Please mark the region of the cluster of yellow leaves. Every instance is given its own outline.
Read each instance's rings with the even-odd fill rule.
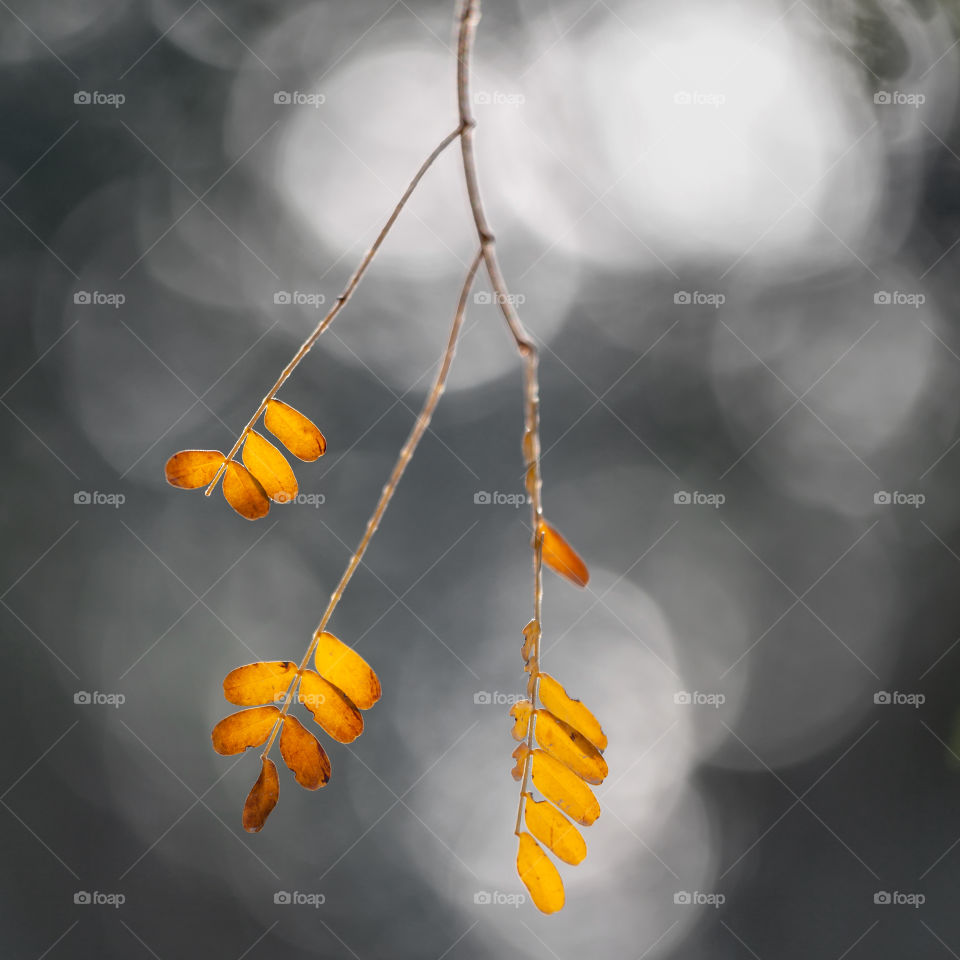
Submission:
[[[331,773],[330,760],[317,738],[295,717],[281,710],[275,703],[286,703],[288,697],[306,706],[322,729],[337,742],[350,743],[362,733],[364,724],[360,711],[371,708],[381,696],[380,683],[372,668],[351,648],[328,632],[318,635],[314,661],[316,670],[305,669],[299,677],[297,665],[289,661],[270,661],[247,664],[230,672],[223,681],[224,696],[229,702],[247,708],[231,714],[219,722],[212,731],[213,748],[222,755],[239,754],[248,748],[263,745],[280,723],[279,742],[281,756],[301,786],[313,790],[326,785]],[[264,753],[262,757],[262,770],[246,800],[242,819],[244,830],[258,833],[278,800],[279,782],[276,766]]]
[[[231,459],[228,463],[224,453],[214,450],[184,450],[173,455],[166,463],[166,479],[173,486],[188,489],[206,487],[223,471],[222,489],[227,502],[242,516],[250,520],[258,519],[268,514],[270,502],[287,503],[296,498],[298,491],[296,478],[287,460],[276,446],[252,429],[244,437],[241,463]],[[316,426],[295,408],[272,398],[267,404],[264,416],[264,426],[288,451],[301,460],[311,462],[323,455],[326,448],[325,438]]]
[[[527,763],[531,765],[531,782],[545,799],[537,801],[529,791],[522,797],[524,821],[528,832],[520,832],[517,865],[519,876],[527,888],[535,905],[544,913],[554,913],[564,906],[564,890],[559,871],[537,842],[544,844],[557,858],[571,865],[579,864],[586,856],[586,843],[573,821],[587,827],[599,817],[600,807],[589,785],[599,785],[607,775],[608,767],[603,755],[608,740],[595,716],[580,701],[570,698],[560,683],[547,674],[539,674],[538,692],[542,707],[535,710],[530,699],[517,702],[509,712],[514,719],[512,734],[515,740],[527,741],[531,723],[537,747],[531,750],[527,742],[522,742],[514,752],[514,779],[522,780]]]

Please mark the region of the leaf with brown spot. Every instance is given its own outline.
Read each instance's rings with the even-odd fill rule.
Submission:
[[[307,789],[314,790],[323,786],[329,781],[331,769],[329,759],[316,737],[311,733],[294,717],[289,714],[285,717],[280,737],[280,751],[285,763],[294,774],[298,783]]]
[[[192,489],[208,486],[225,460],[225,455],[217,450],[183,450],[170,457],[165,466],[166,481],[177,488]]]
[[[515,722],[511,732],[512,737],[517,741],[521,741],[525,739],[527,735],[532,709],[532,705],[530,700],[520,700],[514,704],[510,711],[510,716],[514,718]]]
[[[547,710],[537,710],[534,733],[537,743],[553,757],[559,761],[588,783],[596,785],[602,783],[608,773],[608,766],[599,750],[580,732],[557,718]]]
[[[283,697],[296,674],[297,665],[289,661],[269,661],[248,664],[235,669],[226,676],[223,682],[224,697],[231,703],[245,706],[274,703]]]
[[[233,509],[248,520],[256,520],[266,515],[269,510],[269,499],[263,487],[243,465],[231,460],[227,465],[223,478],[222,485],[224,496]]]
[[[295,499],[298,491],[297,481],[292,469],[283,454],[271,443],[252,429],[246,436],[242,452],[242,459],[249,471],[259,482],[270,499],[279,503],[286,503]]]
[[[608,741],[598,721],[588,708],[578,700],[570,698],[561,684],[548,674],[540,674],[538,691],[541,702],[556,718],[568,724],[582,734],[601,751],[605,750]]]
[[[555,913],[564,907],[565,898],[562,880],[556,867],[529,833],[520,833],[517,860],[517,868],[519,876],[529,892],[534,903],[538,909],[547,914]]]
[[[570,865],[577,865],[585,858],[587,851],[585,841],[577,828],[558,810],[546,800],[536,801],[528,795],[525,800],[524,818],[527,827],[531,834],[547,846],[559,858]]]
[[[231,714],[217,723],[211,734],[214,749],[222,755],[232,755],[241,753],[249,747],[262,745],[267,739],[279,715],[279,709],[274,706],[259,706]]]
[[[541,749],[533,750],[532,761],[532,776],[534,784],[543,795],[581,825],[589,826],[600,816],[600,807],[591,789],[582,779],[553,757]]]
[[[585,563],[560,533],[545,521],[541,520],[539,528],[543,538],[542,545],[542,551],[543,563],[576,585],[584,588],[589,580],[589,572]]]
[[[260,775],[248,794],[243,810],[242,819],[243,828],[248,832],[254,833],[259,832],[278,801],[279,789],[279,781],[276,766],[269,758],[263,757],[262,762],[262,767]]]
[[[369,709],[381,696],[381,685],[375,673],[369,665],[355,650],[343,643],[332,634],[325,632],[319,635],[315,655],[315,664],[318,673],[330,683],[337,687],[361,710]]]
[[[276,399],[271,399],[267,405],[264,421],[265,426],[290,452],[303,461],[312,462],[324,454],[326,447],[325,438],[315,424],[294,408]]]
[[[364,726],[363,716],[353,702],[338,688],[312,670],[305,670],[302,676],[299,691],[299,699],[312,713],[316,722],[334,739],[342,743],[350,743],[362,733]]]

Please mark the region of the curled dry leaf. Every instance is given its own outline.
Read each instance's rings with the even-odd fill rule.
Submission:
[[[318,673],[330,683],[336,686],[361,710],[369,709],[381,697],[381,685],[375,673],[366,661],[355,651],[332,634],[326,632],[319,634],[315,655],[315,664]]]
[[[513,752],[511,756],[516,762],[511,774],[516,782],[522,780],[525,765],[530,751],[526,743],[521,743]]]
[[[248,664],[235,669],[226,676],[223,682],[224,697],[231,703],[245,706],[274,703],[284,696],[297,671],[297,665],[289,661],[267,661]]]
[[[534,903],[541,912],[549,914],[559,911],[564,905],[565,899],[562,881],[557,868],[529,833],[520,833],[517,860],[518,874],[529,892]]]
[[[600,816],[600,807],[589,786],[568,768],[542,749],[533,750],[532,761],[532,774],[533,782],[542,795],[556,805],[575,821],[585,826],[591,825]]]
[[[317,723],[334,739],[342,743],[351,743],[363,732],[364,723],[361,713],[351,700],[338,688],[312,670],[305,670],[302,676],[299,691],[299,699],[312,713]]]
[[[225,459],[225,455],[218,450],[183,450],[170,457],[165,466],[166,481],[174,486],[186,489],[193,489],[207,486],[213,479]]]
[[[248,520],[260,519],[269,512],[269,499],[263,487],[243,465],[231,460],[227,465],[222,482],[224,496],[233,509]]]
[[[561,684],[548,674],[540,674],[538,691],[540,699],[544,706],[548,710],[557,718],[580,732],[601,751],[607,748],[607,738],[598,721],[588,708],[578,700],[570,698]]]
[[[523,629],[524,641],[521,652],[522,657],[525,663],[529,662],[534,653],[536,648],[536,644],[540,637],[541,629],[539,621],[535,619],[529,622]]]
[[[236,712],[221,720],[214,728],[211,735],[214,748],[220,755],[230,755],[237,754],[250,747],[262,745],[268,737],[280,713],[276,706],[261,706]]]
[[[268,403],[264,419],[264,425],[292,454],[304,461],[311,462],[323,455],[326,448],[325,438],[318,428],[306,417],[294,408],[276,399],[272,399]]]
[[[311,790],[324,786],[329,781],[331,769],[329,759],[316,737],[311,733],[294,717],[289,714],[285,717],[280,737],[280,751],[285,763],[294,774],[297,781],[301,786]]]
[[[292,469],[283,454],[272,444],[259,434],[251,430],[246,436],[242,452],[243,462],[262,487],[269,498],[275,502],[286,503],[295,499],[298,492],[298,485]]]
[[[260,775],[248,794],[243,810],[242,819],[243,828],[248,832],[254,833],[260,831],[264,825],[267,818],[277,803],[279,794],[279,779],[275,764],[269,758],[263,757],[262,762],[262,767]]]
[[[585,587],[589,580],[589,572],[585,563],[560,533],[544,521],[541,520],[539,528],[543,538],[542,555],[544,564],[579,587]]]
[[[528,733],[529,723],[532,711],[532,705],[530,700],[522,700],[515,703],[510,710],[510,716],[514,718],[515,722],[511,732],[513,739],[517,741],[521,741],[525,739]]]
[[[531,834],[547,846],[559,858],[570,865],[577,865],[585,858],[587,851],[585,841],[577,828],[559,811],[547,801],[536,801],[528,795],[525,801],[524,817],[526,825]]]
[[[547,710],[536,711],[535,738],[540,747],[588,783],[596,785],[602,783],[608,773],[608,766],[602,755],[593,744],[580,732],[557,718]]]

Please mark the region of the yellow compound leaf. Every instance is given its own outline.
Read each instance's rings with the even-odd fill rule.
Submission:
[[[174,486],[186,489],[193,489],[206,486],[211,482],[225,459],[225,455],[218,450],[183,450],[170,457],[165,466],[166,481]]]
[[[297,671],[297,665],[289,661],[268,661],[248,664],[235,669],[226,676],[223,682],[224,696],[229,702],[244,706],[275,703],[284,696]]]
[[[250,747],[262,745],[268,737],[279,715],[278,707],[273,706],[261,706],[236,712],[221,720],[214,728],[211,735],[214,749],[223,756],[237,754]]]
[[[512,752],[512,758],[516,761],[511,773],[515,781],[520,781],[523,776],[525,764],[530,751],[526,743],[522,743]]]
[[[543,913],[552,914],[563,908],[565,900],[563,885],[560,875],[556,867],[529,833],[520,833],[517,860],[517,870],[534,903]]]
[[[600,807],[589,786],[573,772],[542,749],[533,750],[532,761],[532,773],[533,783],[543,795],[581,825],[588,826],[594,822],[600,814]]]
[[[255,833],[261,830],[278,800],[279,790],[279,779],[275,764],[268,758],[264,757],[262,761],[262,769],[260,775],[248,794],[243,810],[242,819],[243,828],[248,832]]]
[[[305,728],[296,718],[288,714],[285,718],[280,738],[280,751],[285,763],[294,774],[298,783],[307,789],[314,790],[325,785],[329,781],[331,769],[329,759],[316,737]]]
[[[577,828],[561,813],[547,801],[536,801],[528,796],[525,801],[524,817],[528,830],[560,859],[571,865],[577,865],[585,858],[587,851],[585,841]]]
[[[512,737],[517,741],[521,741],[525,739],[527,735],[532,708],[531,700],[521,700],[514,704],[510,711],[510,716],[516,720],[511,732]]]
[[[561,684],[548,674],[540,674],[538,694],[545,708],[557,718],[580,732],[601,751],[605,750],[608,741],[599,723],[589,709],[578,700],[570,698]]]
[[[254,520],[265,516],[269,510],[269,500],[262,486],[243,465],[231,460],[227,465],[222,482],[224,496],[233,509],[248,520]]]
[[[540,528],[543,538],[542,553],[543,563],[576,585],[584,588],[589,580],[589,571],[584,562],[560,533],[544,521],[540,521]]]
[[[296,498],[298,490],[297,482],[293,471],[285,457],[276,447],[255,431],[251,431],[245,439],[242,454],[243,461],[250,472],[259,482],[270,499],[280,503],[287,503]]]
[[[332,634],[325,632],[319,635],[315,656],[315,664],[318,673],[330,683],[338,688],[361,710],[369,709],[381,697],[381,685],[374,671],[362,657]]]
[[[303,461],[313,462],[325,453],[326,441],[319,429],[307,418],[294,408],[276,399],[272,399],[268,403],[264,419],[264,425],[290,452]]]
[[[583,734],[559,720],[547,710],[537,710],[534,732],[537,743],[547,752],[588,783],[596,785],[602,783],[608,773],[608,766],[601,753]]]
[[[334,739],[342,743],[351,743],[363,732],[364,723],[361,713],[349,698],[338,688],[312,670],[304,670],[299,690],[299,699],[312,713],[316,722]]]

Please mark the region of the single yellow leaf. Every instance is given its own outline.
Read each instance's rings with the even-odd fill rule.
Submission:
[[[577,828],[559,811],[547,801],[536,801],[529,795],[525,801],[524,817],[527,828],[534,836],[548,847],[558,858],[571,865],[579,864],[585,857],[587,852],[585,841]]]
[[[585,587],[589,580],[589,572],[584,562],[576,552],[559,532],[541,519],[539,528],[543,537],[542,553],[543,563],[578,586]]]
[[[552,756],[570,769],[588,783],[596,785],[602,783],[608,773],[608,766],[602,755],[592,743],[581,733],[569,725],[559,720],[547,710],[537,710],[534,733],[537,743]]]
[[[315,664],[318,673],[330,683],[338,688],[361,710],[369,709],[381,697],[381,685],[375,673],[366,661],[355,651],[330,633],[324,632],[319,635],[315,656]]]
[[[521,741],[525,739],[527,735],[531,713],[532,704],[530,700],[522,700],[515,703],[510,710],[510,716],[516,720],[511,732],[512,737],[517,741]]]
[[[532,761],[532,773],[533,783],[543,795],[577,822],[585,826],[592,824],[600,814],[600,807],[589,786],[569,769],[542,749],[533,750]]]
[[[246,706],[275,703],[282,700],[297,671],[297,665],[289,661],[271,661],[252,663],[236,668],[227,675],[223,682],[224,697],[231,703]]]
[[[526,887],[536,907],[546,914],[552,914],[563,908],[565,900],[562,880],[556,867],[529,833],[520,833],[517,860],[517,868],[520,878]]]
[[[268,403],[264,419],[264,425],[289,451],[303,461],[314,461],[324,454],[326,447],[325,438],[318,428],[307,418],[294,408],[276,399],[272,399]]]
[[[206,486],[211,482],[225,459],[225,455],[218,450],[183,450],[170,457],[165,466],[166,481],[174,486],[186,489],[193,489]]]
[[[316,737],[311,733],[294,717],[288,714],[285,718],[280,737],[280,751],[285,763],[294,774],[297,781],[301,786],[311,790],[324,786],[329,781],[331,769],[329,759]]]
[[[259,706],[231,714],[217,723],[211,734],[214,750],[223,755],[237,754],[250,747],[262,745],[268,737],[279,715],[279,709],[274,706]]]
[[[349,698],[338,688],[312,670],[305,670],[302,676],[299,691],[299,699],[312,713],[316,722],[334,739],[342,743],[349,743],[356,739],[363,731],[364,723],[361,713]]]
[[[264,825],[266,820],[278,801],[279,789],[279,781],[276,766],[269,758],[263,757],[262,762],[262,767],[260,775],[248,794],[243,810],[242,819],[243,828],[248,832],[254,833],[260,831]]]
[[[222,481],[223,493],[231,507],[242,516],[249,520],[254,520],[266,515],[269,510],[269,500],[262,486],[243,465],[231,460],[227,465]]]
[[[526,743],[522,743],[512,752],[512,758],[516,761],[514,767],[511,771],[512,778],[518,782],[522,779],[527,758],[530,752],[529,748]]]
[[[259,434],[251,430],[245,439],[242,454],[243,461],[250,472],[259,482],[269,498],[279,503],[287,503],[296,498],[298,490],[296,478],[287,460],[275,446]]]
[[[538,693],[543,705],[558,719],[566,723],[581,733],[601,751],[605,750],[608,741],[598,721],[587,707],[578,700],[570,698],[561,684],[548,674],[540,674]]]

